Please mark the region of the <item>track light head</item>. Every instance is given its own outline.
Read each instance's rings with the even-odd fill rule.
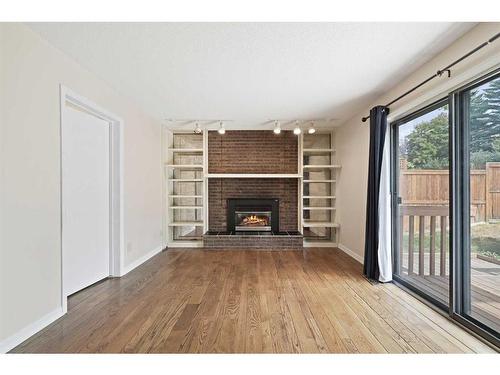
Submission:
[[[279,121],[275,121],[275,126],[273,132],[276,134],[280,134],[281,132],[280,124]]]
[[[311,121],[311,125],[308,130],[308,134],[313,134],[317,131],[316,130],[314,126],[314,122]]]
[[[301,133],[301,129],[300,129],[298,121],[296,121],[296,125],[293,131],[294,134],[296,135],[300,135]]]
[[[220,121],[220,126],[218,130],[218,133],[222,135],[225,134],[225,130],[224,125],[222,121]]]

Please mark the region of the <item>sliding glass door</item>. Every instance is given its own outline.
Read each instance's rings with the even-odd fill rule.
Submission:
[[[493,75],[460,90],[455,94],[457,119],[456,124],[457,128],[457,192],[456,207],[462,211],[456,214],[462,217],[457,232],[461,239],[456,243],[457,259],[457,278],[456,282],[457,296],[456,313],[471,323],[497,336],[500,331],[500,75]]]
[[[393,215],[395,226],[394,240],[395,246],[394,278],[417,293],[442,307],[448,306],[449,297],[449,153],[449,128],[448,101],[445,99],[408,116],[393,124],[393,174],[394,210]]]
[[[393,246],[394,280],[448,313],[454,319],[494,343],[500,345],[500,101],[500,73],[496,71],[451,93],[446,97],[391,124]]]

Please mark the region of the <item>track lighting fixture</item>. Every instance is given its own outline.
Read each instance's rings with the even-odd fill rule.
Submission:
[[[311,121],[311,124],[308,130],[308,134],[313,134],[317,131],[316,130],[314,127],[314,123],[315,122]]]
[[[220,121],[220,126],[218,130],[218,133],[222,135],[225,134],[225,130],[224,125],[222,121]]]
[[[296,121],[296,125],[293,131],[294,134],[296,135],[300,135],[301,133],[301,129],[300,129],[298,121]]]
[[[276,134],[280,134],[281,132],[280,124],[279,121],[275,121],[275,126],[273,132]]]
[[[202,132],[202,131],[201,127],[200,127],[198,122],[197,121],[195,126],[194,133],[197,134],[201,134]]]

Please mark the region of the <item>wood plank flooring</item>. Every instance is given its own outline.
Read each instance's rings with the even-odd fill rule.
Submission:
[[[336,353],[437,353],[492,352],[490,348],[393,284],[373,285],[363,278],[361,265],[338,249],[321,248],[302,251],[229,251],[182,249],[170,249],[159,254],[122,278],[105,280],[70,297],[68,314],[17,347],[11,352],[44,353],[119,353]]]

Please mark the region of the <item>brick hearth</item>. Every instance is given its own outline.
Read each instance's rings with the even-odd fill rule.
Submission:
[[[280,235],[269,235],[241,234],[213,233],[203,235],[205,248],[221,250],[229,249],[231,250],[243,248],[250,248],[256,250],[301,250],[303,247],[303,236],[299,233],[290,233],[280,233]]]

